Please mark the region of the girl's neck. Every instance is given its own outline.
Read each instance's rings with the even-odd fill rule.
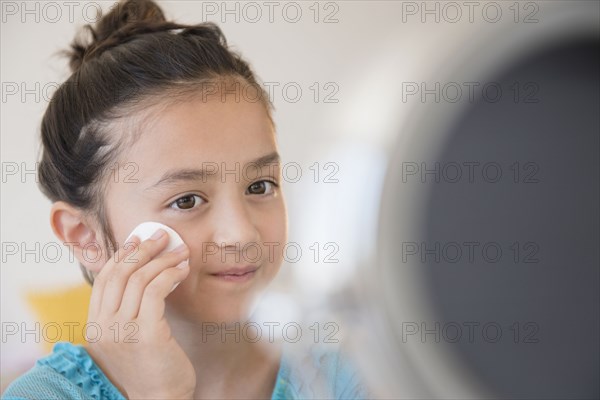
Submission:
[[[252,342],[246,338],[242,323],[227,327],[212,323],[199,322],[192,322],[170,317],[169,322],[173,335],[193,364],[196,372],[197,385],[196,398],[270,398],[273,390],[279,369],[282,349],[279,343],[271,343],[263,336],[260,340]]]

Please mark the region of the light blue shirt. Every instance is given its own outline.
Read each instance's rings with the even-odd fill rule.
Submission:
[[[2,399],[9,400],[35,399],[122,400],[126,399],[95,363],[83,346],[64,342],[57,342],[51,354],[38,360],[34,367],[11,383],[3,394]],[[271,400],[318,398],[349,399],[361,399],[369,396],[366,386],[362,384],[357,371],[346,357],[337,351],[324,351],[315,346],[303,360],[292,361],[291,355],[287,353],[284,346],[276,382]]]

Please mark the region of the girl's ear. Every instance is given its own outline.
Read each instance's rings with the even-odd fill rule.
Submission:
[[[92,272],[98,272],[106,262],[106,256],[102,254],[103,248],[101,241],[98,240],[99,234],[85,217],[84,213],[80,210],[63,201],[59,201],[52,204],[50,215],[50,224],[54,233],[61,242],[73,250],[74,255],[81,264],[87,269]]]

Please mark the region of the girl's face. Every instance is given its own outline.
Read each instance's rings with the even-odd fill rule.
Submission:
[[[222,99],[220,95],[209,101],[201,98],[172,105],[157,112],[132,147],[123,152],[110,180],[105,200],[107,211],[117,245],[121,247],[133,228],[144,221],[156,221],[168,225],[178,232],[190,249],[190,274],[167,299],[168,308],[190,321],[222,323],[246,320],[256,298],[276,275],[281,265],[283,247],[287,240],[287,217],[284,199],[280,187],[280,168],[273,128],[263,104],[228,95]],[[242,282],[229,280],[213,275],[230,267],[259,267],[251,278]]]

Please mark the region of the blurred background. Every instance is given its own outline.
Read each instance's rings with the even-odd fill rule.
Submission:
[[[289,238],[303,253],[287,260],[256,318],[296,321],[307,330],[318,320],[320,332],[347,346],[377,398],[599,398],[599,118],[598,45],[600,29],[600,7],[597,1],[327,1],[261,2],[158,1],[168,17],[184,23],[214,21],[221,26],[230,44],[250,62],[274,101],[279,148],[287,168],[283,186],[289,210]],[[67,248],[56,242],[48,222],[50,203],[38,190],[35,177],[40,119],[55,88],[68,77],[67,60],[58,56],[84,24],[94,22],[114,5],[113,1],[73,2],[1,1],[1,155],[2,159],[1,226],[2,245],[1,288],[2,351],[0,357],[2,388],[27,369],[65,335],[64,322],[79,321],[85,315],[89,290]]]

